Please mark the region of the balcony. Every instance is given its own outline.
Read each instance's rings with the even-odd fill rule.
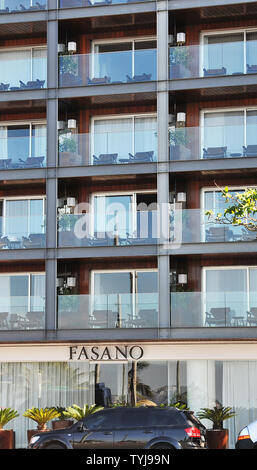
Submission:
[[[69,247],[96,247],[146,245],[157,244],[158,240],[157,229],[157,210],[139,211],[136,214],[131,211],[117,210],[112,211],[109,207],[106,212],[99,212],[95,215],[90,213],[78,214],[58,214],[58,245],[60,248]]]
[[[70,8],[83,7],[102,6],[114,4],[123,4],[148,1],[146,0],[60,0],[59,3],[59,8]]]
[[[113,329],[120,328],[124,329],[129,328],[154,328],[158,327],[159,320],[158,313],[158,293],[141,293],[137,294],[126,294],[86,295],[58,295],[58,329]]]
[[[0,250],[25,249],[35,249],[46,248],[45,216],[41,215],[33,215],[25,217],[23,216],[12,216],[0,217]]]
[[[169,146],[170,160],[175,161],[184,160],[206,160],[221,159],[238,158],[257,157],[257,148],[256,125],[248,123],[255,118],[256,110],[247,112],[244,118],[244,111],[233,111],[206,113],[204,119],[207,124],[203,126],[195,127],[174,127],[169,129]],[[232,123],[229,126],[228,122]]]
[[[170,225],[171,229],[171,242],[179,244],[217,243],[236,242],[257,241],[257,236],[255,232],[250,232],[242,226],[233,225],[228,223],[224,224],[220,223],[216,223],[208,219],[208,216],[205,215],[206,210],[202,209],[184,209],[182,210],[176,210],[171,212],[171,221]],[[214,210],[214,218],[217,213],[224,211],[225,207]],[[176,224],[181,224],[181,229],[176,226]],[[175,224],[173,221],[174,218]]]
[[[28,126],[22,126],[4,127],[2,126],[0,130],[0,147],[1,151],[0,166],[0,170],[18,169],[39,168],[46,167],[47,155],[47,149],[46,128],[38,125],[33,132],[40,135],[28,135],[30,134]]]
[[[256,293],[252,292],[234,290],[230,292],[216,291],[210,292],[174,292],[170,294],[171,304],[171,328],[188,328],[219,327],[257,327],[257,322]]]
[[[63,55],[59,57],[59,87],[68,87],[87,86],[115,84],[125,84],[147,82],[156,80],[157,71],[156,60],[156,48],[145,48],[143,42],[142,48],[135,50],[118,50],[111,52],[99,52],[87,54]]]
[[[20,0],[2,0],[1,5],[0,14],[11,13],[15,13],[20,12],[44,10],[47,8],[47,1],[45,0],[40,0],[40,3],[35,0],[22,0],[22,3],[20,3]]]
[[[20,49],[2,49],[0,53],[0,66],[1,70],[0,87],[0,91],[4,92],[11,91],[20,91],[46,88],[47,84],[47,51],[45,47],[30,47],[32,48]]]
[[[126,164],[149,163],[157,161],[157,123],[156,118],[144,119],[136,119],[136,127],[129,130],[128,119],[120,119],[118,124],[111,120],[95,121],[100,123],[95,127],[93,132],[85,134],[59,134],[59,167],[72,166],[90,166]]]
[[[173,46],[169,48],[169,75],[171,80],[206,77],[232,76],[253,74],[257,74],[257,64],[255,52],[257,41],[256,33],[246,33],[246,40],[243,33],[217,35],[212,35],[205,37],[203,45]]]
[[[45,317],[45,309],[44,300],[40,297],[32,296],[34,297],[22,296],[13,296],[11,297],[1,297],[0,306],[0,330],[40,330],[44,329]]]

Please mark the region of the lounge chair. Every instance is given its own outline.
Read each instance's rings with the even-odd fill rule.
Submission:
[[[203,150],[203,158],[207,159],[210,158],[226,158],[227,147],[210,147],[206,149],[204,147]]]
[[[9,313],[7,312],[0,312],[0,329],[7,328],[8,330],[8,324],[7,320],[8,316]]]
[[[243,156],[248,157],[257,157],[257,145],[248,145],[246,146],[247,147],[243,146]]]
[[[0,91],[7,91],[10,85],[11,84],[8,84],[0,83]]]
[[[247,74],[256,73],[257,73],[257,65],[251,65],[247,64]]]
[[[117,162],[118,153],[114,154],[101,154],[97,157],[96,155],[93,155],[93,163],[94,165],[111,164],[116,164]]]
[[[45,158],[44,156],[39,156],[41,157],[28,157],[25,161],[20,158],[19,157],[19,161],[23,164],[23,167],[34,168],[38,168],[43,167],[43,162]]]
[[[129,153],[129,161],[132,162],[148,162],[153,161],[153,159],[154,151],[147,151],[143,152],[136,152],[135,155],[131,155],[133,154]]]
[[[39,79],[32,81],[28,81],[27,84],[26,84],[20,80],[20,89],[39,89],[44,87],[45,80],[40,80]]]
[[[94,85],[109,84],[111,81],[111,77],[105,76],[103,77],[95,78],[91,78],[91,80],[88,76],[88,85]]]
[[[252,307],[248,312],[247,310],[247,324],[250,326],[257,326],[257,309],[256,307]]]
[[[206,230],[206,242],[214,242],[212,243],[219,242],[226,242],[231,240],[232,242],[234,239],[234,235],[232,230],[230,230],[228,226],[217,226],[213,227],[210,227],[210,228]]]
[[[26,317],[26,329],[42,329],[43,327],[43,321],[42,321],[44,317],[44,311],[39,311],[33,312],[27,312]]]
[[[28,249],[37,248],[44,248],[46,245],[46,239],[45,234],[31,234],[27,237],[22,237],[22,245],[23,247]]]
[[[231,311],[230,307],[222,307],[220,308],[212,308],[211,307],[210,312],[206,312],[205,326],[229,326],[231,323]]]
[[[128,75],[126,75],[128,83],[133,82],[150,81],[152,76],[152,74],[150,73],[148,74],[144,73],[140,75],[134,75],[132,78]]]
[[[0,9],[0,14],[3,13],[9,13],[9,8],[7,7],[4,9]]]
[[[222,76],[226,75],[227,71],[225,67],[221,67],[223,68],[215,69],[203,69],[204,75],[205,77],[212,76]]]
[[[10,159],[0,159],[0,170],[8,169],[12,160]]]

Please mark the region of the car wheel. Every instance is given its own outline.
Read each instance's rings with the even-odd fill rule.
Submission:
[[[48,445],[44,448],[47,449],[64,449],[64,446],[60,444],[56,443],[53,443]]]

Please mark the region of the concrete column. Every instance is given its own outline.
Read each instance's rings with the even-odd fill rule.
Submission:
[[[162,244],[167,243],[169,235],[168,206],[169,200],[169,177],[168,158],[169,154],[168,141],[169,91],[168,90],[168,32],[168,0],[157,0],[157,101],[157,119],[158,141],[157,189],[158,193],[157,200],[159,205],[160,215],[160,240]],[[169,255],[160,247],[158,258],[159,282],[159,327],[162,329],[170,327],[170,305],[169,282]],[[160,336],[165,337],[168,333],[161,329]]]

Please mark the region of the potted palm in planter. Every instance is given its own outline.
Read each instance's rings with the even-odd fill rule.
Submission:
[[[185,78],[189,78],[191,75],[190,71],[188,67],[188,66],[190,62],[190,51],[188,47],[186,46],[176,46],[171,48],[169,62],[170,60],[170,78],[172,79]]]
[[[52,423],[52,427],[54,430],[57,429],[61,429],[69,427],[73,424],[73,420],[67,419],[67,418],[64,413],[66,409],[67,408],[61,407],[54,407],[57,411],[59,414],[57,420],[53,420]]]
[[[81,407],[75,404],[71,406],[66,408],[66,411],[63,412],[64,416],[66,416],[66,418],[70,418],[76,420],[74,421],[78,421],[90,415],[103,409],[103,407],[95,405],[96,404],[89,406],[91,405],[86,404],[85,403],[83,407]]]
[[[60,87],[61,86],[65,87],[70,86],[77,86],[82,84],[82,80],[81,79],[78,75],[78,68],[79,70],[78,63],[79,57],[76,55],[70,54],[66,54],[64,55],[60,55],[59,60]]]
[[[60,135],[59,140],[59,162],[60,166],[80,165],[82,160],[82,157],[77,153],[78,149],[78,146],[76,141],[73,135],[72,134],[67,137]]]
[[[14,447],[14,440],[15,432],[11,429],[9,430],[3,429],[6,424],[15,418],[19,416],[18,412],[16,410],[9,408],[0,408],[0,449],[13,449]]]
[[[213,408],[202,408],[200,412],[196,415],[200,419],[207,419],[213,422],[213,429],[207,429],[206,433],[207,443],[208,448],[213,449],[228,449],[229,430],[223,428],[223,422],[235,416],[235,412],[233,411],[231,407],[216,406]]]
[[[23,416],[28,418],[36,422],[37,424],[37,429],[35,430],[28,430],[27,432],[28,442],[29,442],[31,438],[35,433],[48,431],[47,424],[49,421],[58,417],[59,417],[59,413],[54,407],[50,408],[38,408],[34,407],[30,409],[28,409],[24,412]]]

